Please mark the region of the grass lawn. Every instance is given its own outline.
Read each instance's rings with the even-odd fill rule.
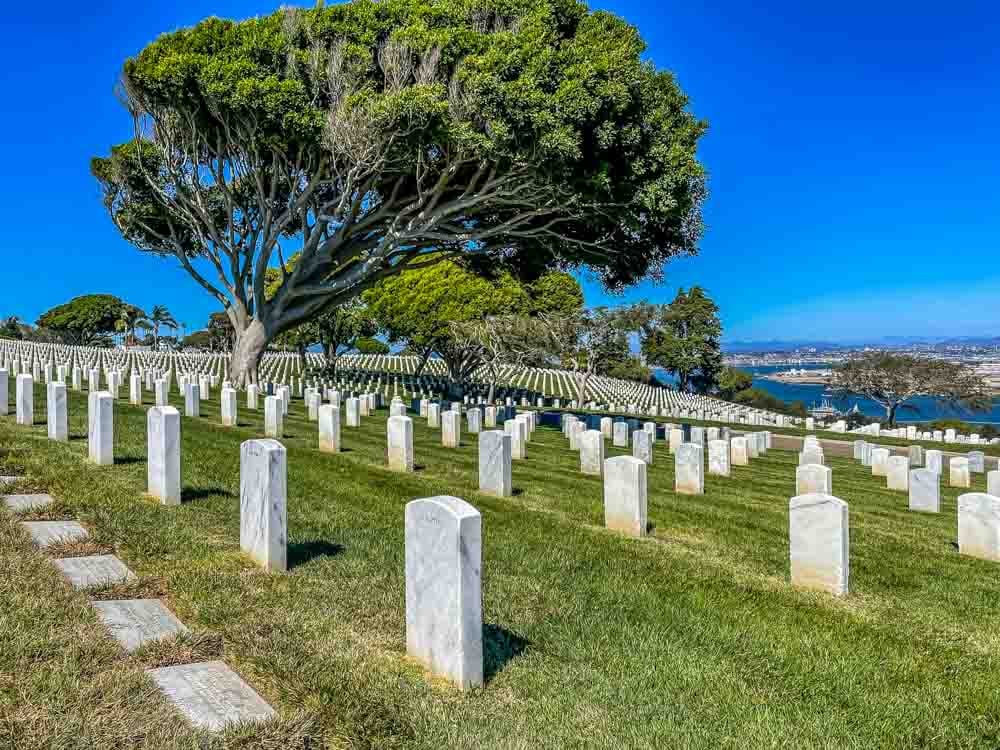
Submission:
[[[846,459],[831,459],[834,493],[851,504],[851,595],[842,600],[790,588],[788,578],[787,501],[794,491],[794,453],[773,451],[727,478],[707,477],[704,497],[674,495],[672,458],[661,440],[648,477],[651,539],[633,540],[603,530],[601,480],[579,474],[577,456],[557,431],[540,427],[514,471],[515,498],[495,499],[477,493],[477,447],[467,433],[459,451],[441,448],[439,435],[415,417],[416,474],[398,475],[384,469],[386,411],[343,433],[344,454],[321,454],[300,400],[286,423],[290,572],[263,574],[239,552],[239,442],[262,433],[263,411],[240,410],[240,428],[222,428],[217,400],[203,403],[201,419],[182,419],[184,505],[166,508],[145,497],[145,410],[116,403],[116,465],[108,468],[86,464],[86,394],[70,393],[70,444],[53,444],[44,437],[44,388],[37,386],[34,429],[0,417],[0,474],[26,474],[20,489],[50,492],[59,504],[38,518],[76,518],[91,531],[91,542],[61,550],[64,555],[114,551],[140,576],[137,584],[89,593],[101,598],[160,597],[193,633],[126,656],[98,621],[84,594],[71,591],[8,514],[0,513],[0,748],[234,747],[469,748],[485,747],[742,748],[997,747],[1000,743],[1000,565],[958,556],[954,541],[957,490],[943,488],[941,515],[911,514],[905,493],[888,492],[867,470]],[[483,583],[487,685],[466,695],[428,677],[404,656],[403,505],[411,499],[440,494],[461,496],[483,512]],[[280,712],[280,722],[232,729],[217,737],[191,730],[143,676],[145,667],[222,657]],[[975,490],[985,490],[984,475],[974,475]]]

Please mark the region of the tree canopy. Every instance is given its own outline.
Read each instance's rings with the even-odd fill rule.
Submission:
[[[125,318],[131,319],[140,315],[142,311],[112,295],[102,294],[91,294],[76,297],[65,303],[52,308],[41,315],[36,325],[59,333],[67,343],[87,345],[96,342],[99,337],[111,334],[119,329],[119,322]]]
[[[871,352],[849,360],[834,371],[833,385],[839,396],[844,397],[854,394],[865,396],[885,408],[888,425],[893,425],[899,409],[917,411],[916,407],[905,402],[916,395],[934,396],[951,405],[978,409],[987,408],[991,401],[987,387],[982,377],[964,364],[937,359],[887,352]]]
[[[142,250],[173,257],[227,310],[238,336],[232,364],[236,379],[255,378],[260,353],[272,338],[432,253],[439,257],[473,254],[528,279],[549,267],[589,266],[613,289],[659,273],[667,259],[695,252],[701,234],[706,175],[695,153],[706,124],[694,116],[673,76],[642,59],[645,46],[637,30],[616,16],[569,0],[357,0],[308,10],[287,8],[267,16],[236,22],[214,18],[160,37],[124,64],[121,93],[133,119],[135,137],[91,161],[106,207],[123,236]],[[282,267],[280,287],[266,299],[265,274],[269,267]],[[284,256],[301,253],[294,270],[284,267]]]
[[[706,393],[713,388],[722,365],[722,357],[720,340],[722,329],[717,306],[700,287],[694,286],[688,292],[681,288],[672,303],[661,306],[645,305],[642,314],[643,318],[641,347],[648,364],[660,367],[677,376],[679,390]]]
[[[424,362],[433,353],[439,354],[446,362],[453,380],[463,380],[480,362],[474,336],[459,336],[461,324],[498,316],[527,315],[538,309],[567,305],[569,310],[576,309],[583,297],[579,285],[569,274],[556,271],[546,274],[531,284],[522,283],[505,269],[491,277],[479,274],[454,261],[434,262],[418,265],[395,277],[385,280],[363,296],[379,330],[384,332],[391,343],[403,344],[410,351],[422,355]],[[559,293],[544,301],[539,299],[552,289]]]

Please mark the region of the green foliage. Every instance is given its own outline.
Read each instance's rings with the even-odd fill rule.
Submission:
[[[602,370],[604,374],[610,377],[636,381],[642,383],[650,383],[652,379],[652,372],[640,357],[630,354],[627,349],[623,352],[619,349]]]
[[[119,330],[119,323],[129,310],[138,310],[114,296],[105,294],[92,294],[77,297],[42,314],[37,321],[38,327],[47,328],[62,335],[67,343],[97,345],[97,340]]]
[[[0,337],[10,339],[15,339],[19,340],[24,338],[23,325],[15,315],[4,319],[0,323]]]
[[[533,316],[544,314],[567,314],[577,312],[584,306],[584,296],[578,280],[568,273],[559,271],[554,271],[545,274],[529,285],[530,303],[529,313]]]
[[[483,264],[530,281],[549,268],[588,266],[615,290],[659,271],[674,256],[694,253],[703,230],[701,206],[705,196],[705,172],[695,152],[707,125],[688,111],[688,100],[673,77],[648,63],[639,32],[620,18],[570,0],[357,0],[305,10],[286,7],[270,15],[237,22],[214,18],[160,37],[124,64],[122,89],[134,119],[151,136],[116,146],[90,164],[110,215],[123,236],[144,251],[174,256],[198,283],[232,312],[240,330],[258,321],[269,340],[430,253],[472,254]],[[306,258],[266,300],[258,277],[279,255],[278,243]],[[204,256],[212,260],[213,276],[203,276],[190,260]],[[552,304],[572,302],[573,291],[564,285]]]
[[[694,286],[688,291],[681,289],[669,305],[660,306],[644,305],[641,314],[643,319],[641,343],[642,351],[650,365],[660,367],[676,376],[680,390],[707,393],[715,386],[722,363],[720,340],[722,329],[717,306],[700,287]]]
[[[448,340],[453,324],[481,319],[487,316],[522,313],[530,308],[531,300],[528,289],[507,272],[502,272],[495,278],[488,278],[475,273],[452,261],[442,261],[414,267],[380,283],[364,294],[363,298],[378,326],[387,336],[390,343],[404,343],[408,349],[419,351],[434,350]]]
[[[385,355],[391,352],[389,345],[382,341],[373,337],[362,337],[357,340],[355,344],[355,348],[360,354],[381,355]]]
[[[898,410],[918,411],[906,401],[916,395],[931,395],[951,405],[977,409],[987,409],[992,401],[983,379],[970,368],[960,363],[888,352],[871,352],[849,360],[834,371],[833,384],[840,397],[856,394],[872,399],[886,410],[887,423],[892,427]]]
[[[764,390],[757,388],[749,388],[736,393],[732,400],[736,403],[744,404],[755,408],[768,410],[793,416],[805,417],[808,413],[805,406],[800,400],[789,404]]]
[[[210,314],[207,327],[205,331],[208,335],[208,340],[207,345],[201,345],[214,351],[225,351],[231,349],[234,333],[233,326],[226,313],[222,312],[215,312]],[[185,343],[192,338],[189,336],[185,339]]]
[[[727,400],[732,400],[736,394],[752,387],[752,375],[743,370],[731,367],[723,367],[718,374],[716,385],[716,394],[721,398]]]
[[[200,330],[189,333],[181,342],[181,348],[193,348],[203,350],[216,351],[218,347],[218,338],[207,330]]]

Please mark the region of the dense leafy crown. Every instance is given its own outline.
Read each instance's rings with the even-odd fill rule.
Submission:
[[[274,262],[268,244],[292,240],[307,253],[288,285],[300,291],[274,297],[277,306],[304,305],[355,266],[368,264],[383,273],[428,251],[478,252],[523,274],[556,264],[593,266],[613,288],[656,272],[673,254],[694,252],[702,231],[701,212],[705,179],[695,148],[706,126],[687,110],[687,100],[672,77],[642,60],[644,44],[636,30],[617,17],[568,0],[357,0],[310,10],[284,9],[266,17],[237,22],[213,18],[158,39],[124,65],[123,92],[137,122],[136,140],[114,147],[109,157],[92,160],[92,171],[104,187],[106,204],[125,237],[145,250],[176,255],[183,262],[202,254],[254,304],[261,305],[265,294],[252,277]],[[220,250],[239,248],[237,261],[211,259]]]

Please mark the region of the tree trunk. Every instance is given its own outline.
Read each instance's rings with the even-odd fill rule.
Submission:
[[[489,387],[487,403],[491,404],[494,403],[496,382],[492,379]]]
[[[429,359],[432,352],[432,348],[426,348],[422,354],[421,353],[420,361],[415,371],[414,376],[416,377],[420,377]]]
[[[577,408],[583,408],[585,401],[586,389],[591,373],[578,371],[575,375],[577,394],[576,398],[577,404]]]
[[[326,343],[324,346],[324,351],[325,357],[329,371],[330,377],[336,377],[338,361],[337,350],[338,346],[334,343]]]
[[[895,417],[898,406],[898,404],[893,404],[886,407],[887,415],[887,427],[892,428],[895,426]]]
[[[235,388],[244,388],[248,385],[258,383],[258,367],[269,340],[264,324],[255,318],[246,329],[236,335],[236,340],[231,357],[230,368],[231,378]]]

